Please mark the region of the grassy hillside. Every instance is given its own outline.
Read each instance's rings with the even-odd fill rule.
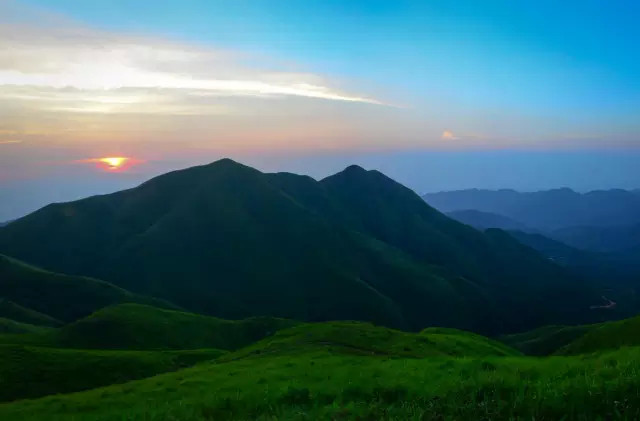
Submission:
[[[67,348],[84,349],[159,350],[213,348],[229,350],[237,349],[257,341],[276,332],[280,329],[292,326],[297,322],[289,320],[265,317],[259,317],[235,321],[226,320],[190,313],[161,309],[149,306],[128,303],[104,308],[87,317],[58,329],[54,329],[30,335],[0,336],[0,343],[10,343]]]
[[[548,326],[522,333],[503,336],[500,340],[527,355],[532,355],[541,356],[550,355],[581,337],[593,329],[597,328],[598,325],[579,325],[577,326]]]
[[[55,327],[56,326],[60,326],[62,322],[47,315],[27,308],[6,299],[0,298],[0,317],[6,318],[20,322],[36,325]]]
[[[0,317],[0,334],[12,334],[35,333],[41,333],[48,332],[49,328],[18,322],[10,319]]]
[[[120,302],[138,302],[161,306],[171,306],[167,302],[131,293],[112,284],[91,278],[54,273],[37,268],[6,256],[0,255],[0,297],[4,297],[0,304],[0,312],[8,317],[48,325],[55,325],[57,321],[70,322],[86,316],[103,307]]]
[[[200,361],[209,360],[219,357],[225,352],[217,350],[170,351],[154,352],[132,351],[97,351],[42,348],[17,345],[0,345],[0,401],[39,397],[52,394],[75,392],[152,376],[156,374],[171,371],[190,366]]]
[[[603,323],[590,329],[583,335],[559,350],[558,353],[566,355],[579,354],[594,352],[625,347],[640,346],[640,316],[619,321]]]
[[[379,173],[353,166],[320,182],[292,174],[265,174],[229,160],[222,160],[212,164],[164,174],[130,190],[69,203],[53,204],[0,229],[0,251],[46,268],[75,275],[84,274],[113,282],[129,291],[167,299],[191,311],[233,319],[259,315],[275,316],[310,321],[333,320],[362,320],[416,331],[426,326],[448,326],[489,333],[516,331],[551,323],[575,323],[590,318],[589,306],[600,299],[583,282],[508,236],[480,232],[451,219],[433,209],[410,190]],[[34,306],[15,301],[39,311]]]
[[[0,405],[0,418],[8,420],[103,420],[130,419],[134,420],[273,419],[534,419],[542,420],[635,419],[640,415],[640,376],[640,349],[634,348],[584,357],[552,357],[546,358],[506,357],[458,358],[442,356],[423,358],[389,357],[389,353],[368,355],[337,352],[332,348],[318,346],[297,354],[272,352],[219,362],[201,364],[195,367],[142,380],[79,393]]]
[[[518,352],[500,343],[478,335],[453,329],[426,329],[419,333],[410,333],[359,322],[323,322],[325,323],[303,324],[279,331],[274,335],[228,356],[228,359],[235,359],[242,356],[269,354],[300,354],[321,349],[336,354],[359,355],[373,355],[393,357],[420,358],[439,356],[493,356],[518,355]]]

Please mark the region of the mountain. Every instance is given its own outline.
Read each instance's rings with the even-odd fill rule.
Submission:
[[[527,355],[541,356],[545,356],[553,354],[564,347],[579,339],[592,329],[599,327],[598,323],[593,325],[561,326],[547,326],[523,333],[507,335],[500,338],[504,343],[522,352]]]
[[[591,317],[588,307],[601,299],[584,282],[498,229],[482,232],[453,220],[426,204],[418,195],[380,173],[353,166],[321,181],[288,173],[266,174],[227,159],[210,164],[161,175],[131,190],[70,202],[49,205],[0,229],[0,251],[50,270],[104,279],[132,292],[166,299],[190,311],[228,318],[268,315],[310,321],[344,319],[362,320],[390,326],[418,330],[426,326],[451,326],[489,333],[521,330],[551,323],[575,323]]]
[[[472,209],[506,216],[537,230],[550,231],[561,228],[577,226],[620,226],[640,224],[640,194],[620,189],[595,191],[582,194],[567,188],[553,190],[523,193],[512,190],[483,190],[473,189],[426,194],[422,197],[431,205],[443,212],[448,212]]]
[[[593,310],[607,313],[610,315],[602,320],[629,317],[640,312],[640,299],[636,292],[640,283],[640,248],[613,253],[596,252],[578,249],[539,234],[526,233],[517,231],[509,231],[509,234],[522,243],[538,251],[556,263],[561,265],[580,278],[588,280],[600,290],[607,300],[611,300],[616,303],[615,307]]]
[[[640,316],[636,317],[614,322],[603,323],[595,326],[587,330],[585,334],[560,349],[557,353],[565,355],[582,354],[611,349],[616,349],[621,347],[640,346]]]
[[[502,336],[499,340],[529,355],[577,355],[617,349],[625,347],[640,347],[640,315],[622,320],[588,325],[568,326],[548,326],[522,333]]]
[[[43,270],[0,254],[0,312],[3,316],[30,323],[53,326],[61,322],[70,322],[88,315],[101,308],[115,303],[128,302],[146,303],[159,306],[172,307],[164,301],[135,294],[109,283],[95,279],[79,276],[71,276]]]
[[[605,227],[597,226],[576,226],[558,229],[549,234],[552,238],[556,239],[574,247],[586,250],[601,252],[621,252],[640,247],[640,223],[628,226]]]
[[[505,230],[515,230],[527,232],[532,230],[522,223],[505,216],[493,213],[480,211],[472,209],[466,210],[459,210],[445,213],[451,218],[480,230],[484,230],[490,228],[497,228]]]
[[[7,318],[19,322],[40,326],[56,327],[63,324],[61,321],[47,315],[27,308],[6,299],[0,297],[0,317]]]

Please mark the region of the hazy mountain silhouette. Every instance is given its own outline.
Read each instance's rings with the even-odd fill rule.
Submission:
[[[621,252],[640,247],[640,223],[629,226],[602,227],[600,226],[583,226],[569,227],[555,230],[549,235],[552,237],[574,247],[589,250],[603,252]]]
[[[472,209],[502,215],[518,221],[531,228],[547,231],[574,226],[620,226],[640,224],[640,196],[635,192],[617,189],[596,191],[582,194],[567,188],[526,193],[509,190],[499,190],[495,191],[474,189],[426,194],[422,197],[431,205],[443,212]]]
[[[493,228],[497,228],[505,230],[515,230],[527,232],[534,231],[522,223],[511,218],[501,215],[493,213],[480,211],[472,209],[462,210],[447,212],[446,215],[462,223],[472,226],[477,229],[482,230]]]

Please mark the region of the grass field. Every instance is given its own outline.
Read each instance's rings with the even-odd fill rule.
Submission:
[[[38,397],[51,394],[66,393],[90,389],[106,385],[121,383],[131,380],[145,378],[156,374],[188,367],[200,361],[209,360],[219,357],[225,351],[215,350],[173,351],[106,351],[72,350],[33,347],[18,345],[0,345],[0,401]]]
[[[397,420],[414,419],[525,419],[548,420],[637,419],[640,414],[640,349],[630,349],[578,357],[550,357],[543,359],[527,357],[488,357],[480,358],[446,357],[412,358],[375,355],[352,355],[332,346],[322,345],[297,354],[264,354],[223,362],[204,363],[191,368],[142,380],[79,393],[0,405],[0,418],[4,420],[126,420],[310,419],[359,419],[364,420],[393,419]]]
[[[44,328],[41,332],[0,336],[5,344],[0,346],[0,401],[1,420],[233,420],[496,420],[634,420],[640,418],[640,347],[634,347],[635,340],[613,341],[617,337],[632,337],[638,323],[637,319],[591,326],[577,335],[573,328],[554,326],[513,336],[523,343],[539,339],[556,347],[569,341],[560,352],[589,351],[578,355],[529,357],[504,344],[476,334],[453,329],[429,328],[415,334],[359,322],[296,323],[269,318],[254,326],[255,320],[231,321],[131,304],[109,307],[61,329]],[[116,338],[119,331],[128,345],[166,346],[165,332],[173,330],[174,340],[197,344],[204,338],[229,347],[236,344],[240,348],[229,352],[217,350],[153,351],[63,349],[59,335],[69,329],[91,344],[104,328],[105,338]],[[28,345],[26,338],[50,338],[49,348]],[[140,329],[147,323],[150,327],[146,333]],[[138,342],[131,342],[132,335],[139,335]],[[85,323],[90,329],[76,329]]]

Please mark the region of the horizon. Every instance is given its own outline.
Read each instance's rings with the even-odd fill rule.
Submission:
[[[621,2],[584,1],[579,7],[546,1],[532,5],[498,1],[481,4],[471,1],[435,4],[412,1],[393,2],[302,2],[294,5],[279,0],[246,2],[167,1],[160,8],[150,2],[45,0],[0,0],[0,151],[0,220],[13,219],[45,205],[130,188],[155,175],[228,156],[264,171],[288,171],[322,178],[352,164],[379,170],[420,194],[471,188],[534,191],[565,187],[578,191],[640,188],[640,77],[639,29],[634,20],[640,6]]]
[[[10,215],[10,217],[0,217],[0,223],[16,220],[33,212],[49,204],[71,202],[94,196],[111,194],[123,190],[135,188],[152,179],[164,174],[188,169],[193,167],[188,165],[187,167],[178,168],[145,177],[139,177],[127,180],[122,187],[111,190],[106,186],[102,184],[103,191],[91,192],[73,197],[67,192],[62,193],[61,200],[51,200],[41,204],[31,204],[20,206],[16,209],[11,207],[9,202],[5,202],[4,206],[0,203],[0,216],[4,214]],[[420,196],[431,194],[467,191],[471,190],[500,192],[505,191],[520,193],[528,193],[567,190],[582,195],[596,192],[615,191],[638,192],[640,188],[623,188],[613,187],[607,188],[579,190],[566,186],[527,190],[518,190],[507,187],[484,188],[472,187],[444,190],[419,191],[407,186]],[[321,175],[313,175],[284,170],[263,170],[252,166],[246,163],[227,157],[223,157],[211,162],[201,163],[193,166],[205,166],[212,165],[223,160],[230,160],[238,164],[257,169],[264,173],[273,173],[284,172],[302,175],[307,175],[318,181],[345,170],[352,165],[368,170],[379,170],[375,168],[370,168],[357,164],[348,164],[333,172]],[[104,162],[98,161],[97,165],[101,166]],[[110,169],[108,164],[105,168],[106,172]],[[95,184],[90,184],[89,188],[94,188]],[[50,197],[43,193],[43,198]],[[24,212],[20,209],[31,209]],[[389,177],[397,181],[404,184],[395,178]],[[388,176],[385,172],[381,171]]]

